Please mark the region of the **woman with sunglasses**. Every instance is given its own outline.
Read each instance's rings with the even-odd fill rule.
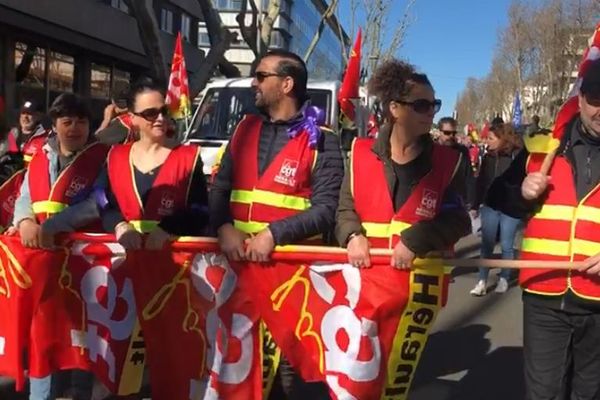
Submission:
[[[389,265],[399,269],[410,269],[416,256],[423,257],[429,252],[446,250],[452,247],[459,238],[468,234],[471,228],[470,220],[459,194],[463,192],[465,163],[460,161],[460,154],[449,147],[434,144],[429,132],[435,114],[440,108],[442,101],[435,99],[432,86],[426,75],[417,73],[412,65],[396,60],[391,60],[382,64],[374,73],[369,83],[369,90],[380,99],[385,120],[377,139],[359,138],[354,141],[350,159],[350,166],[342,185],[336,223],[336,236],[340,244],[347,246],[349,262],[357,267],[367,267],[371,265],[369,249],[373,247],[394,249]]]
[[[170,122],[163,89],[152,82],[146,80],[138,83],[132,87],[128,106],[131,113],[133,126],[139,139],[132,143],[113,146],[108,156],[107,167],[108,181],[106,185],[105,196],[99,195],[97,200],[102,209],[103,223],[108,232],[114,231],[118,241],[127,249],[139,249],[142,245],[142,234],[148,234],[145,243],[146,249],[160,249],[171,237],[184,235],[199,236],[205,233],[204,228],[207,222],[207,191],[199,147],[193,146],[173,145],[168,133]]]

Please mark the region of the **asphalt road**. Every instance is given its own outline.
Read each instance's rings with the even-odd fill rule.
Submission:
[[[524,399],[524,394],[522,347],[522,309],[520,288],[513,282],[508,292],[504,294],[489,293],[483,297],[473,297],[468,293],[477,281],[477,273],[475,269],[455,269],[453,273],[454,281],[451,285],[448,304],[441,312],[434,326],[416,374],[409,400],[519,400]],[[459,255],[478,257],[478,239],[472,236],[458,243]],[[490,283],[493,289],[496,279],[496,270],[490,274]]]

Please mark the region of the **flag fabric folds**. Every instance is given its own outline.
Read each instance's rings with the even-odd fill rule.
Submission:
[[[171,69],[166,100],[168,106],[172,117],[176,119],[190,118],[191,114],[190,92],[189,89],[188,78],[183,50],[181,32],[179,32],[176,39],[175,48],[172,60]]]
[[[18,378],[22,388],[24,364],[22,355],[27,352],[30,376],[42,377],[59,370],[76,368],[90,371],[113,392],[123,395],[138,392],[145,366],[149,371],[153,399],[259,399],[263,397],[264,366],[274,355],[264,353],[261,343],[265,330],[260,327],[263,322],[281,351],[306,380],[327,382],[333,399],[406,399],[414,373],[436,315],[442,304],[443,266],[437,265],[410,272],[395,270],[385,263],[363,270],[336,261],[327,251],[310,255],[287,253],[281,260],[270,264],[230,263],[218,251],[214,239],[189,238],[161,251],[126,251],[109,235],[72,234],[54,251],[25,249],[16,237],[0,236],[0,372]]]
[[[353,127],[356,122],[356,108],[354,103],[359,97],[360,71],[362,32],[359,27],[356,39],[349,58],[347,66],[338,95],[338,99],[340,106],[340,120],[342,127],[349,128]]]

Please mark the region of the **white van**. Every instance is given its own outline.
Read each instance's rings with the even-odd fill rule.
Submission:
[[[252,78],[237,78],[235,79],[221,79],[210,82],[200,94],[200,100],[189,126],[184,135],[184,143],[194,143],[200,145],[205,175],[210,175],[214,164],[219,156],[219,149],[227,144],[236,126],[245,114],[258,112],[255,106],[255,93],[251,86]],[[339,108],[337,97],[340,85],[340,81],[308,81],[307,88],[312,104],[326,111],[326,126],[337,131]]]

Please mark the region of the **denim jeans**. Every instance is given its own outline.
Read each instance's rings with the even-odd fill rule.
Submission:
[[[502,254],[502,259],[515,259],[514,243],[516,232],[521,221],[486,206],[482,206],[480,210],[481,222],[481,258],[491,258],[495,247],[498,230],[500,230],[500,242]],[[487,280],[489,273],[489,268],[479,268],[479,280]],[[500,276],[506,279],[510,277],[511,269],[502,269]]]
[[[30,378],[30,393],[29,400],[53,400],[59,396],[61,391],[60,384],[67,380],[67,384],[71,389],[73,400],[89,400],[92,394],[94,377],[92,373],[80,370],[70,370],[57,372],[42,378]]]

